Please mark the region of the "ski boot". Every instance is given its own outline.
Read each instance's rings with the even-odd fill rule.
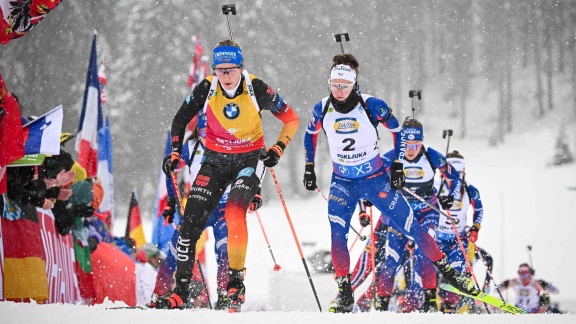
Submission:
[[[350,275],[336,277],[336,281],[338,285],[339,294],[336,298],[330,305],[329,312],[336,313],[348,313],[352,311],[354,307],[354,299],[353,292],[351,286],[350,279]]]
[[[190,293],[190,279],[178,278],[175,280],[176,284],[173,290],[168,293],[167,295],[158,297],[155,307],[157,309],[182,309],[186,308]]]
[[[245,287],[243,283],[244,275],[244,270],[239,270],[229,269],[229,281],[227,285],[227,305],[229,313],[235,313],[241,311],[241,306],[245,300]]]
[[[425,290],[424,291],[424,303],[422,307],[421,311],[425,313],[431,313],[438,312],[438,308],[436,302],[436,289],[427,289]]]
[[[215,306],[215,310],[226,310],[228,306],[228,298],[226,289],[218,288],[217,291],[218,298],[216,303]]]
[[[388,311],[389,308],[390,296],[381,296],[377,294],[374,301],[374,309],[378,311]]]
[[[191,279],[189,286],[189,297],[186,304],[186,308],[207,308],[207,304],[202,298],[203,288],[203,283],[198,281],[192,280]]]
[[[433,262],[436,267],[440,272],[445,280],[451,285],[462,292],[466,294],[476,296],[482,292],[476,288],[474,282],[467,277],[459,273],[453,268],[450,265],[445,254],[443,256],[440,260]]]
[[[447,314],[456,314],[457,310],[457,304],[446,302],[444,302],[441,309],[442,313]]]

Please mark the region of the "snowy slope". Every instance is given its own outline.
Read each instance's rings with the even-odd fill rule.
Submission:
[[[548,130],[509,136],[506,144],[497,148],[489,148],[484,141],[466,140],[454,145],[466,157],[468,169],[467,180],[479,188],[485,208],[485,218],[478,243],[493,255],[495,262],[494,278],[499,281],[513,277],[519,263],[528,262],[527,245],[533,246],[532,256],[537,276],[553,282],[562,292],[558,295],[553,295],[551,300],[560,302],[561,309],[576,312],[576,277],[573,272],[576,267],[576,261],[571,250],[576,219],[569,202],[576,200],[576,191],[568,191],[567,187],[576,185],[576,166],[547,167],[552,156],[555,134]],[[445,316],[441,314],[404,314],[380,313],[337,315],[325,313],[329,302],[336,292],[336,286],[330,275],[313,273],[312,278],[324,313],[320,314],[281,204],[270,200],[259,211],[275,257],[282,270],[276,273],[272,270],[274,265],[255,215],[247,216],[250,236],[246,264],[247,269],[245,313],[232,315],[221,312],[208,311],[104,310],[113,303],[98,306],[46,305],[40,306],[25,304],[0,303],[0,312],[4,323],[59,323],[63,321],[89,323],[114,323],[171,321],[220,322],[231,319],[241,323],[299,322],[308,321],[316,323],[348,323],[352,321],[392,321],[396,323],[424,323],[433,320],[448,324],[461,322],[464,316],[467,323],[483,323],[490,321],[495,323],[520,324],[547,322],[552,323],[576,323],[576,315],[538,315],[522,316],[500,315],[479,315]],[[330,250],[330,236],[324,200],[315,193],[310,193],[310,199],[301,201],[285,196],[289,212],[305,256],[319,250]],[[215,277],[213,255],[208,253],[209,280],[213,296]],[[445,143],[430,136],[426,143],[442,151]],[[351,252],[354,263],[362,248],[358,243]],[[330,183],[319,183],[326,195]],[[150,239],[151,225],[146,223],[146,234]],[[513,293],[504,297],[513,302]],[[353,226],[361,228],[355,218]],[[124,224],[119,223],[116,229],[121,230]],[[482,272],[482,267],[477,266],[475,271]],[[267,193],[266,197],[272,197],[273,193]],[[309,270],[314,270],[308,261]],[[536,147],[539,154],[533,154]]]

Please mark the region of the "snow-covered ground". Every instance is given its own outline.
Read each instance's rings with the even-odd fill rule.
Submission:
[[[478,243],[493,255],[495,266],[493,275],[498,282],[515,276],[518,264],[529,261],[527,246],[532,245],[532,257],[537,277],[551,281],[561,290],[560,294],[551,296],[553,302],[559,302],[561,309],[576,313],[576,260],[572,250],[576,216],[570,202],[576,199],[576,191],[567,188],[576,186],[576,165],[547,167],[553,155],[556,132],[543,130],[508,136],[506,144],[496,148],[487,147],[486,141],[455,141],[451,148],[460,150],[467,160],[467,180],[479,188],[485,208],[484,220]],[[230,314],[212,311],[106,310],[112,303],[97,306],[47,305],[40,306],[27,304],[0,303],[0,312],[3,323],[53,323],[72,322],[87,323],[186,322],[190,321],[207,323],[231,320],[244,323],[301,322],[338,324],[360,321],[387,321],[397,323],[425,323],[432,321],[447,323],[483,323],[487,322],[512,324],[546,323],[576,323],[576,315],[539,315],[517,316],[504,314],[492,315],[397,314],[372,312],[365,314],[330,314],[326,312],[329,302],[336,292],[336,286],[331,275],[313,273],[312,278],[324,313],[320,313],[282,206],[277,200],[269,200],[258,212],[266,230],[274,256],[282,269],[277,272],[273,271],[274,264],[255,214],[248,215],[249,243],[246,264],[246,303],[242,314]],[[329,250],[330,238],[325,201],[313,191],[308,199],[301,201],[291,197],[285,197],[290,216],[306,258],[318,250]],[[209,250],[208,261],[208,278],[213,297],[215,290],[214,256]],[[446,145],[439,136],[429,136],[426,143],[442,152]],[[351,252],[354,263],[363,246],[358,243]],[[147,238],[151,237],[151,224],[148,220],[145,224]],[[326,194],[330,184],[326,182],[317,184]],[[512,303],[513,292],[503,294]],[[352,226],[361,229],[356,218]],[[478,264],[476,272],[481,273],[484,269]],[[124,225],[120,222],[116,228],[121,231]],[[275,171],[280,178],[282,168]],[[308,267],[313,271],[312,264],[308,261]],[[271,197],[274,193],[268,193],[264,196]],[[321,179],[329,179],[328,174]],[[354,237],[351,232],[350,243]]]

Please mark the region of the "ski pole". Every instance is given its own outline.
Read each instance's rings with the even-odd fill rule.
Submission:
[[[281,268],[282,267],[278,264],[277,263],[274,256],[267,236],[265,230],[261,221],[261,219],[257,210],[254,210],[255,213],[263,234],[270,253],[274,263],[274,267],[273,270],[275,271],[279,271]]]
[[[368,238],[364,235],[361,235],[351,224],[350,227],[354,233],[358,236],[361,241],[364,241]],[[328,201],[328,200],[326,196],[324,196],[320,190],[321,189],[316,188],[315,190],[327,203]]]
[[[301,258],[313,292],[318,306],[321,313],[322,311],[321,304],[320,304],[318,296],[315,288],[305,259],[302,250],[296,233],[289,214],[286,204],[284,199],[276,176],[273,168],[271,167],[269,168],[280,199],[291,230]]]
[[[496,290],[498,293],[501,299],[501,300],[505,302],[505,300],[499,288],[497,283],[493,277],[491,272],[488,267],[488,265],[483,256],[481,252],[477,246],[475,246],[475,249],[483,263],[486,268],[487,273],[490,279],[494,283]]]
[[[375,298],[377,287],[376,268],[375,263],[376,265],[375,257],[376,249],[375,245],[376,237],[374,229],[372,210],[372,206],[370,206],[368,210],[369,211],[370,221],[370,228],[371,236],[370,247],[371,247],[370,251],[372,258],[371,257],[372,275],[372,283],[371,288],[373,291],[373,295]]]
[[[532,255],[531,250],[532,252],[532,247],[533,246],[529,245],[527,247],[529,259],[530,264],[530,268],[534,269],[533,268]]]
[[[412,100],[412,111],[413,115],[412,117],[414,120],[415,116],[414,98],[415,97],[417,97],[420,102],[421,98],[421,94],[422,90],[409,90],[409,96]]]
[[[449,219],[456,236],[460,249],[463,254],[468,268],[472,276],[477,288],[480,290],[480,286],[479,285],[476,277],[473,271],[472,266],[465,249],[462,241],[456,227],[454,220],[449,211],[445,213],[441,211],[418,195],[413,191],[405,187],[402,189],[420,201],[424,203],[429,207],[441,214],[445,216]],[[490,313],[486,304],[484,302],[487,312]]]
[[[202,269],[200,262],[201,261],[197,259],[197,267],[198,265],[200,275],[202,280],[202,284],[206,294],[208,302],[209,308],[212,309],[212,307],[208,290],[204,277]]]
[[[350,247],[349,251],[351,251],[360,237],[361,236],[356,236],[351,246]],[[361,234],[364,228],[363,226],[362,228],[361,228],[359,233]]]
[[[179,206],[179,210],[181,217],[184,217],[184,208],[183,206],[181,193],[179,189],[177,184],[177,180],[175,172],[171,172],[171,176],[173,188],[176,193],[178,201]],[[166,218],[164,222],[164,226],[167,226],[168,224],[168,218]]]
[[[227,5],[222,5],[222,11],[225,16],[226,14],[228,26],[230,36],[230,40],[234,41],[233,40],[233,37],[232,30],[231,26],[229,13],[232,13],[232,15],[236,15],[236,9],[235,4],[225,4]]]

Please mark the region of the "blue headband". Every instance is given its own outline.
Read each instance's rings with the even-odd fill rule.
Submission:
[[[406,140],[413,141],[423,141],[423,128],[417,127],[404,127],[403,129],[406,135]]]
[[[224,64],[231,63],[241,67],[243,67],[243,58],[241,49],[237,47],[231,46],[218,46],[213,51],[213,66],[216,66],[220,64]]]

